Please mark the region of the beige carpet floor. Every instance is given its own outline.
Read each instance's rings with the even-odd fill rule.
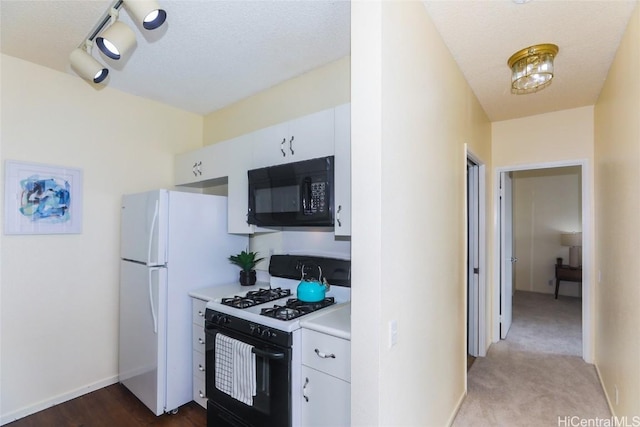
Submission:
[[[581,317],[581,299],[561,296],[556,301],[552,295],[518,291],[514,294],[513,322],[507,338],[491,346],[486,357],[476,359],[468,373],[468,393],[453,424],[454,427],[534,426],[539,427],[569,425],[565,417],[578,417],[582,419],[609,418],[611,415],[594,367],[582,360]]]

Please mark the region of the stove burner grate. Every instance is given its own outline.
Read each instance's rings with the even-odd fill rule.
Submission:
[[[222,298],[221,303],[224,305],[242,309],[265,303],[291,295],[291,289],[274,288],[272,289],[260,289],[248,292],[244,295],[240,295],[226,298]]]
[[[301,301],[295,298],[288,299],[285,305],[275,305],[271,307],[261,309],[261,315],[281,320],[291,320],[310,313],[329,306],[335,303],[334,297],[328,297],[321,301],[310,303]]]

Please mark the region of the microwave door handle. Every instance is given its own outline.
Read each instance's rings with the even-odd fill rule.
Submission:
[[[312,182],[310,177],[306,177],[303,182],[302,201],[303,213],[311,212],[312,189]]]

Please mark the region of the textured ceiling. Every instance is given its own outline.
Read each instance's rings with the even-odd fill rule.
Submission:
[[[110,60],[94,49],[94,56],[109,67],[110,75],[106,83],[110,87],[172,105],[184,110],[206,114],[289,79],[350,54],[350,3],[346,0],[247,1],[243,0],[158,0],[168,13],[167,23],[156,31],[145,31],[133,24],[126,10],[121,9],[121,20],[132,27],[137,37],[137,48],[123,61]],[[495,121],[594,104],[637,0],[534,0],[524,4],[517,4],[511,0],[437,0],[422,2],[490,119]],[[64,1],[0,0],[0,52],[74,75],[68,64],[69,53],[84,40],[114,2],[110,0],[78,0]],[[540,43],[555,43],[561,48],[556,60],[556,76],[551,86],[535,94],[511,95],[509,88],[509,71],[506,62],[511,54],[527,46]]]
[[[595,104],[633,9],[639,3],[634,0],[533,0],[524,4],[518,4],[510,0],[477,0],[439,1],[424,1],[426,9],[491,121],[497,121]],[[553,43],[560,47],[554,64],[555,74],[552,85],[536,93],[524,95],[513,95],[510,91],[510,71],[507,65],[508,58],[519,50],[539,43]]]
[[[159,0],[160,5],[167,11],[167,22],[157,30],[145,31],[133,23],[125,7],[120,9],[120,20],[130,26],[136,34],[138,44],[131,54],[119,61],[109,59],[94,48],[93,56],[108,66],[110,73],[106,83],[110,87],[169,104],[188,111],[205,114],[350,54],[350,3],[346,1],[301,0],[291,1],[219,1]],[[69,65],[69,55],[89,34],[115,2],[111,0],[59,1],[1,0],[0,5],[0,49],[2,53],[75,75]]]

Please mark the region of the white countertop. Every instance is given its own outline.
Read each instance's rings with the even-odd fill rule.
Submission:
[[[323,333],[340,338],[350,340],[351,336],[351,305],[349,301],[348,303],[339,304],[306,316],[300,322],[300,327]]]
[[[228,297],[232,295],[244,293],[262,288],[268,289],[270,286],[269,282],[256,282],[256,284],[252,286],[243,286],[236,282],[235,283],[223,284],[194,290],[189,292],[189,296],[207,301]]]

